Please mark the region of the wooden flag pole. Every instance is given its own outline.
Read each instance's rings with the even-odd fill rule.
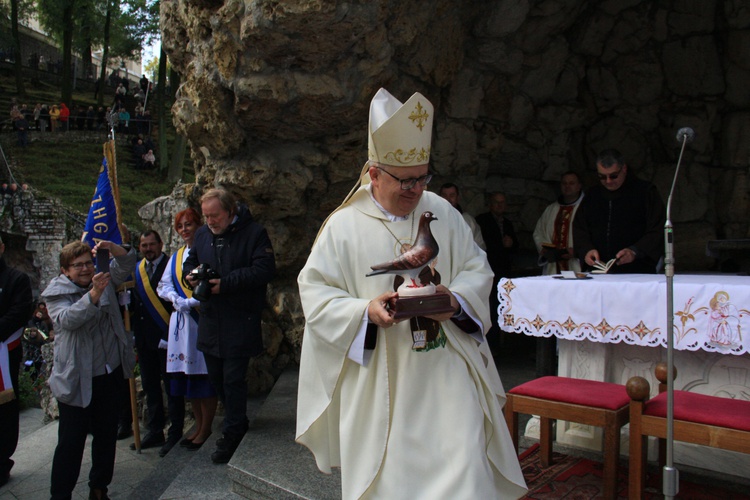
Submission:
[[[110,116],[108,119],[110,127],[110,140],[104,146],[104,153],[108,166],[108,173],[113,191],[113,196],[116,205],[117,219],[118,226],[120,226],[120,206],[119,185],[117,181],[116,160],[116,147],[114,127]],[[132,426],[134,437],[134,445],[137,453],[141,454],[141,447],[140,428],[137,407],[135,377],[135,373],[131,373],[128,378],[129,386]],[[124,326],[127,333],[132,334],[128,304],[124,305]],[[120,227],[120,234],[124,233]],[[127,286],[122,289],[127,290]]]
[[[129,384],[130,399],[132,422],[132,428],[134,435],[134,443],[136,451],[139,455],[141,452],[141,447],[140,428],[138,416],[136,394],[135,376],[134,373],[132,377],[128,378]],[[126,303],[124,313],[124,324],[126,332],[131,333],[130,314],[128,306]]]

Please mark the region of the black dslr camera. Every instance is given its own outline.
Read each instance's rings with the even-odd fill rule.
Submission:
[[[198,283],[193,289],[193,297],[202,302],[208,300],[211,294],[211,284],[208,280],[221,278],[218,272],[211,268],[209,264],[203,263],[192,270],[189,274],[192,279]]]

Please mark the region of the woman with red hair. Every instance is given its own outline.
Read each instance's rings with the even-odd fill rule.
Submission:
[[[208,379],[205,361],[202,353],[197,350],[198,322],[198,301],[192,297],[192,292],[182,280],[182,266],[188,255],[196,231],[202,224],[200,215],[194,208],[188,208],[175,215],[174,229],[186,243],[171,256],[157,288],[157,293],[161,298],[172,302],[174,309],[170,319],[167,355],[167,371],[175,375],[171,381],[173,394],[182,395],[191,400],[192,408],[196,423],[192,431],[179,444],[189,450],[198,450],[210,435],[217,404],[217,396]]]

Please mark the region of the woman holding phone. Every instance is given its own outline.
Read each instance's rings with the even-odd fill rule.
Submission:
[[[135,360],[132,339],[125,331],[115,287],[126,280],[136,267],[136,253],[109,241],[101,241],[92,250],[87,244],[77,241],[64,246],[59,257],[61,274],[52,280],[42,294],[56,333],[54,360],[49,386],[59,405],[58,441],[53,460],[51,478],[51,500],[70,499],[79,476],[87,435],[93,434],[91,454],[92,462],[89,475],[90,499],[107,499],[107,489],[113,477],[118,423],[125,379],[133,374]],[[101,262],[104,254],[109,253],[113,258],[109,272],[96,271],[93,258],[98,251]]]

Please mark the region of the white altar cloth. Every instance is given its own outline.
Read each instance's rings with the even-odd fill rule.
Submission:
[[[637,275],[590,275],[591,279],[557,279],[552,276],[502,279],[498,285],[499,313],[503,330],[533,336],[610,343],[623,343],[644,347],[666,346],[666,278],[662,275]],[[750,351],[750,278],[746,276],[716,275],[675,275],[674,280],[674,347],[678,350],[718,352],[724,354],[742,355]]]
[[[623,384],[634,375],[645,377],[650,383],[652,397],[658,393],[658,383],[654,375],[655,365],[666,358],[666,278],[662,275],[594,275],[590,280],[560,280],[550,276],[504,279],[498,285],[500,324],[503,330],[533,336],[559,338],[558,375]],[[676,378],[674,388],[714,396],[746,399],[750,397],[750,279],[746,276],[711,275],[676,275],[674,281],[674,329]],[[675,441],[675,462],[745,477],[750,469],[750,455],[694,445]],[[569,422],[557,421],[557,440],[562,443],[597,450],[602,450],[602,429]],[[526,427],[526,436],[538,437],[540,424],[535,416]],[[627,453],[629,446],[627,425],[621,440],[621,453]],[[656,457],[655,440],[651,439],[649,455],[653,461]]]

